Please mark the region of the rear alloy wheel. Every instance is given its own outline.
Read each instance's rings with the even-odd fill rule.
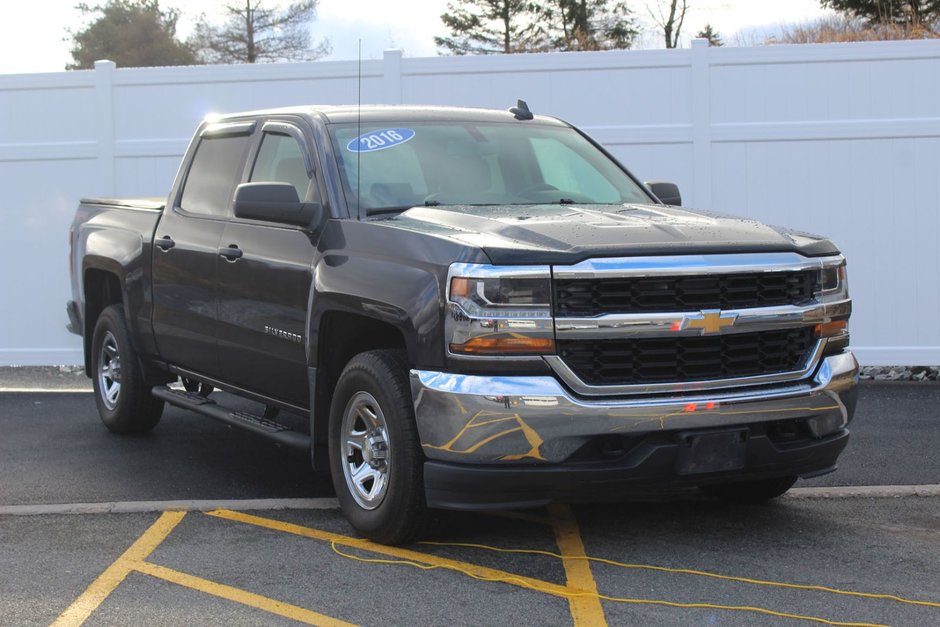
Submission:
[[[384,544],[400,544],[414,540],[428,529],[432,517],[425,504],[423,478],[423,456],[416,427],[404,352],[389,350],[363,352],[352,359],[342,373],[334,391],[330,415],[329,434],[330,468],[338,500],[350,524],[363,536]]]
[[[765,502],[783,495],[797,482],[797,476],[786,476],[768,479],[701,486],[701,490],[711,495],[730,502],[745,504],[756,504]]]
[[[98,318],[92,340],[92,354],[93,382],[97,407],[102,421],[110,431],[122,434],[144,433],[152,429],[160,420],[164,406],[164,402],[152,396],[150,387],[144,380],[136,353],[132,347],[123,311],[119,305],[113,305],[104,309]]]
[[[110,331],[106,331],[101,343],[101,348],[99,353],[98,368],[99,386],[102,401],[108,410],[116,410],[121,388],[121,361],[116,340]]]

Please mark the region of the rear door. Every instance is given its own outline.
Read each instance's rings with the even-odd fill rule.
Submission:
[[[154,333],[160,357],[168,363],[209,376],[221,376],[216,340],[218,319],[217,292],[220,241],[231,210],[234,188],[243,177],[254,121],[209,125],[200,134],[181,187],[175,190],[157,227],[153,249],[152,278],[154,312],[153,317]]]
[[[312,263],[316,248],[316,235],[309,229],[251,220],[233,218],[225,228],[220,247],[241,250],[241,256],[219,262],[218,298],[219,302],[219,356],[225,370],[225,380],[256,393],[303,407],[309,404],[306,349],[307,317],[312,279]],[[300,200],[322,202],[312,157],[307,146],[313,146],[310,134],[304,134],[300,121],[271,120],[265,123],[249,169],[248,180],[252,182],[281,182],[293,184]]]

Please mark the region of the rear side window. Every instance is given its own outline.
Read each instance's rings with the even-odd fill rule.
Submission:
[[[202,138],[197,148],[185,182],[180,201],[180,208],[190,213],[214,216],[225,216],[229,214],[236,184],[240,181],[245,154],[249,141],[249,135],[208,137]]]
[[[271,133],[265,133],[250,178],[250,182],[277,182],[290,183],[295,187],[299,199],[303,200],[307,197],[307,193],[311,180],[307,170],[302,147],[294,138],[286,135]]]

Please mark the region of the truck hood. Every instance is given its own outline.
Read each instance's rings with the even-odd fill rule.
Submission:
[[[662,205],[535,205],[416,207],[383,221],[388,225],[437,236],[482,249],[494,264],[572,264],[591,257],[792,251],[808,256],[819,256],[839,253],[833,243],[818,236],[763,224],[753,220]]]

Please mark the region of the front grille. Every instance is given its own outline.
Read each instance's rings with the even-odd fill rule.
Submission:
[[[582,381],[591,385],[617,385],[671,383],[734,378],[797,371],[804,367],[815,345],[814,331],[811,326],[793,329],[711,336],[623,339],[561,340],[557,342],[560,356]]]
[[[743,273],[737,274],[660,277],[558,279],[554,281],[555,313],[559,317],[580,316],[592,316],[615,313],[640,313],[683,312],[707,309],[735,309],[784,305],[804,305],[813,299],[818,274],[811,270],[797,272]]]

